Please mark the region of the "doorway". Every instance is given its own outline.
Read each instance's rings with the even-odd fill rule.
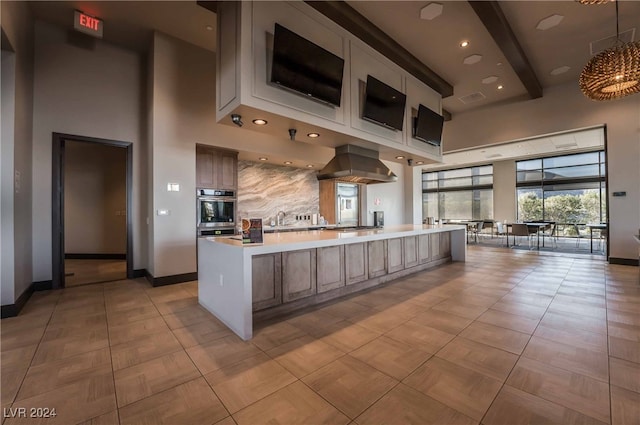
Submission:
[[[53,133],[53,164],[52,216],[53,268],[52,289],[133,278],[133,258],[131,203],[132,143]]]

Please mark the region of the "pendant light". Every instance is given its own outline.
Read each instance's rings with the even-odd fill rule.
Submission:
[[[612,100],[640,92],[640,42],[622,43],[620,39],[618,11],[618,5],[619,1],[615,1],[616,5],[616,45],[603,51],[592,58],[587,64],[580,75],[579,82],[580,88],[587,97],[594,100]]]

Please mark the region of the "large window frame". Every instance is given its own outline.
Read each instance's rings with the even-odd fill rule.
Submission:
[[[422,175],[423,209],[423,217],[433,217],[437,219],[488,220],[493,220],[493,163],[469,167],[432,171],[425,171]],[[449,201],[460,207],[465,201],[466,196],[468,200],[468,206],[463,206],[462,211],[454,212],[450,209],[448,214],[446,206]],[[435,209],[433,205],[434,201],[438,205]]]

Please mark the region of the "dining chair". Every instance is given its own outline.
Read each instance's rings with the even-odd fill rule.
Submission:
[[[542,233],[543,239],[548,237],[549,239],[550,237],[554,248],[557,248],[557,242],[556,223],[554,222],[550,222],[549,225],[542,229]]]
[[[531,249],[532,248],[531,243],[531,237],[532,233],[529,230],[529,226],[528,228],[527,224],[521,223],[514,223],[510,226],[512,226],[512,230],[511,234],[514,235],[514,239],[515,241],[515,237],[527,237],[527,238],[529,245],[529,249]]]
[[[496,222],[496,234],[500,239],[500,240],[507,235],[507,232],[506,225],[501,222]]]
[[[475,243],[476,241],[477,244],[479,235],[481,235],[482,230],[484,225],[484,221],[480,221],[473,224],[475,225],[470,226],[470,234],[474,235]]]
[[[581,232],[579,227],[578,224],[574,224],[572,225],[576,234],[576,248],[579,248],[579,246],[581,239],[586,238],[588,238],[588,235],[584,233]]]

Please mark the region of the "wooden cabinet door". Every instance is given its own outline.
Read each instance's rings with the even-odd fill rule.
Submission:
[[[342,246],[336,246],[317,248],[317,293],[323,292],[340,287],[345,286],[345,248],[343,244]]]
[[[441,256],[440,243],[440,237],[441,233],[433,233],[429,235],[430,237],[431,260],[436,260],[442,258]]]
[[[451,236],[450,232],[442,232],[444,233],[440,233],[440,258],[446,258],[451,256],[451,247],[450,236]]]
[[[364,242],[360,243],[349,244],[345,246],[345,267],[346,283],[347,285],[367,280],[368,278],[368,261],[367,244]]]
[[[431,261],[430,236],[429,234],[418,235],[418,250],[419,264],[423,264]]]
[[[217,176],[218,184],[220,189],[237,189],[237,154],[232,152],[223,152],[218,155],[216,166],[217,166]]]
[[[316,293],[316,249],[291,251],[282,253],[282,276],[283,302],[287,302],[313,295]]]
[[[411,236],[403,238],[404,248],[404,264],[405,268],[409,268],[417,266],[419,263],[418,249],[418,245],[417,236]]]
[[[215,172],[216,164],[215,166],[216,156],[213,150],[204,147],[196,146],[196,188],[216,188],[217,180]]]
[[[404,269],[404,247],[403,238],[392,238],[387,241],[387,251],[388,273],[392,273]]]
[[[281,253],[252,256],[252,287],[253,309],[254,311],[278,305],[282,303],[282,284],[281,261]]]
[[[369,279],[387,274],[387,259],[386,240],[380,240],[376,241],[368,241],[368,271]]]

